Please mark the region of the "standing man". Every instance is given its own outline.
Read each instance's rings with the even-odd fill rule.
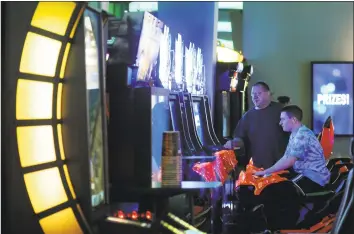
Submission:
[[[229,141],[224,146],[231,149],[244,146],[247,158],[247,162],[251,157],[255,166],[266,169],[270,167],[281,158],[286,148],[288,141],[288,137],[279,125],[282,105],[271,100],[271,93],[268,85],[264,82],[257,82],[252,86],[251,95],[254,107],[245,113],[238,123],[234,133],[234,139]]]

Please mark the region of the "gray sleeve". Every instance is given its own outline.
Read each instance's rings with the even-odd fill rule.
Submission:
[[[244,117],[240,119],[234,131],[233,136],[234,138],[239,137],[237,138],[245,139],[247,136],[247,119],[245,117],[247,116],[242,116]]]

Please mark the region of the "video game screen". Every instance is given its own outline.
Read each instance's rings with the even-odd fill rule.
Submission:
[[[333,63],[328,63],[314,62],[312,65],[312,92],[313,96],[312,115],[313,132],[318,135],[322,130],[323,125],[328,116],[331,116],[333,121],[335,135],[353,135],[354,132],[353,119],[353,62]]]
[[[88,100],[88,110],[89,144],[90,179],[91,185],[91,195],[92,207],[96,207],[105,202],[105,190],[104,167],[103,133],[102,108],[101,92],[102,92],[100,85],[100,58],[99,53],[101,53],[99,45],[99,21],[100,23],[99,15],[86,9],[84,14],[85,48],[86,76],[86,84]]]
[[[203,136],[201,127],[200,118],[200,112],[199,114],[200,108],[200,103],[198,102],[193,102],[193,109],[195,121],[195,124],[198,136],[202,143],[203,141]]]
[[[145,11],[144,15],[141,34],[137,53],[137,57],[136,64],[138,67],[137,77],[137,81],[146,81],[153,77],[156,77],[158,74],[157,65],[160,46],[160,42],[163,34],[163,23],[150,13],[146,12]]]

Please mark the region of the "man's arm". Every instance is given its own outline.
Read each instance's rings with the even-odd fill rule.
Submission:
[[[308,142],[308,138],[305,135],[301,134],[297,134],[295,138],[292,141],[291,147],[288,151],[276,164],[269,168],[265,170],[260,172],[256,172],[255,175],[260,176],[276,172],[287,169],[293,166],[297,160],[304,160],[306,150]]]
[[[271,167],[265,170],[264,173],[264,174],[268,174],[276,172],[287,169],[293,166],[298,158],[294,156],[283,156],[278,162]]]
[[[293,166],[298,158],[293,156],[283,156],[278,162],[271,167],[263,171],[259,171],[254,173],[254,175],[258,176],[262,176],[283,170],[287,169]]]

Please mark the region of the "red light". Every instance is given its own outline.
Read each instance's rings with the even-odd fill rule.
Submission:
[[[150,211],[146,211],[146,218],[150,220],[152,219],[152,215]]]
[[[134,220],[138,219],[138,215],[136,211],[133,211],[132,214],[132,219]]]
[[[131,218],[131,214],[129,212],[127,215],[128,218]]]
[[[142,218],[146,217],[145,216],[145,214],[143,213],[139,216]]]
[[[124,219],[124,215],[125,217],[123,210],[122,212],[121,210],[117,212],[117,217],[123,219]]]

